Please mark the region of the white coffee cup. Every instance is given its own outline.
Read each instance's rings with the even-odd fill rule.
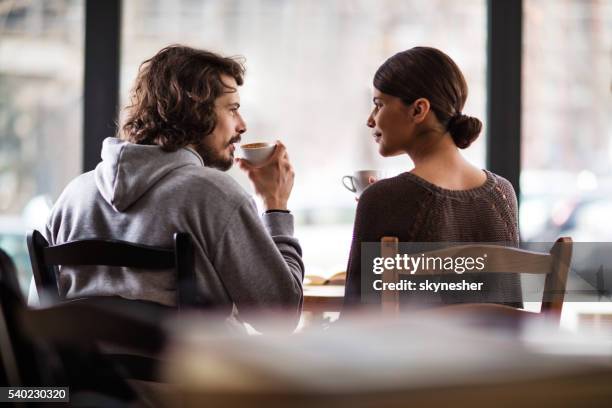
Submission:
[[[260,142],[252,143],[240,145],[239,149],[239,153],[240,157],[246,160],[251,164],[258,165],[264,162],[271,156],[275,149],[276,144],[272,143]]]
[[[351,175],[346,175],[342,177],[342,183],[346,189],[354,193],[355,193],[356,197],[360,197],[364,190],[371,185],[370,180],[371,178],[375,181],[386,178],[386,172],[377,170],[359,170],[361,171],[356,171]]]

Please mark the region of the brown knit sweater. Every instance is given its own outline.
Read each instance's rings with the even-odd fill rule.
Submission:
[[[345,295],[345,305],[359,304],[361,297],[361,242],[379,242],[383,236],[397,236],[400,242],[460,242],[503,243],[517,246],[519,240],[516,197],[512,185],[504,178],[485,170],[487,178],[482,186],[468,190],[448,190],[435,185],[409,172],[377,182],[364,191],[360,198],[357,209],[350,255],[347,270],[347,279]],[[478,302],[494,302],[522,306],[520,280],[517,275],[471,274],[473,279],[484,281],[489,293],[498,293],[492,301],[487,293],[457,294],[439,295],[441,303]],[[512,301],[500,302],[501,297]],[[465,278],[468,274],[457,276]]]

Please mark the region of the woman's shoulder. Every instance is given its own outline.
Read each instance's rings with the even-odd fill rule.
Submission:
[[[498,185],[503,186],[501,187],[509,188],[513,190],[513,187],[511,183],[505,178],[495,173],[494,173],[487,170],[484,171],[492,175],[495,179]]]
[[[516,194],[513,185],[506,178],[491,172],[487,172],[495,179],[494,190],[495,193],[494,196],[497,201],[505,202],[509,206],[512,208],[516,208],[518,206]]]
[[[516,198],[516,194],[512,183],[505,178],[495,173],[486,170],[484,171],[491,175],[495,181],[495,189],[499,191],[507,196],[512,196],[510,197]]]
[[[360,205],[366,205],[384,203],[390,204],[409,201],[415,202],[421,200],[428,191],[405,175],[408,173],[403,173],[396,176],[380,180],[365,189],[361,195],[359,201]]]
[[[360,198],[357,207],[355,219],[355,231],[358,240],[366,242],[379,240],[381,236],[388,235],[402,237],[403,240],[410,240],[410,230],[423,219],[424,210],[430,205],[432,196],[429,192],[405,177],[400,175],[391,178],[380,180],[365,189]]]
[[[516,196],[512,185],[506,178],[487,170],[483,170],[486,174],[486,180],[483,185],[467,190],[449,190],[438,186],[412,173],[408,172],[402,173],[394,177],[380,180],[369,187],[363,192],[360,198],[360,204],[367,205],[385,202],[391,204],[399,202],[405,203],[422,201],[426,197],[450,199],[462,201],[469,201],[480,198],[484,196],[497,195],[509,201],[516,201]]]

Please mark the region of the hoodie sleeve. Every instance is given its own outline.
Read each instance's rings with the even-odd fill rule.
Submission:
[[[235,209],[217,246],[213,262],[216,269],[241,316],[259,330],[257,317],[264,316],[269,312],[280,312],[285,318],[281,321],[286,328],[292,330],[299,320],[303,299],[302,283],[304,275],[304,266],[301,257],[301,248],[296,238],[293,237],[293,216],[288,213],[267,213],[260,219],[253,199],[248,199]]]

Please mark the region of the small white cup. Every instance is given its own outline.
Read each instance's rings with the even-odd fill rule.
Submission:
[[[263,142],[258,142],[256,143],[252,143],[240,145],[239,150],[240,157],[246,160],[253,165],[258,165],[264,162],[271,156],[275,149],[276,144]]]
[[[351,175],[346,175],[342,177],[342,183],[346,189],[354,193],[358,199],[365,189],[371,185],[370,181],[370,177],[374,178],[377,181],[383,179],[387,177],[386,172],[382,171],[374,170],[359,170],[361,171],[356,171]]]

